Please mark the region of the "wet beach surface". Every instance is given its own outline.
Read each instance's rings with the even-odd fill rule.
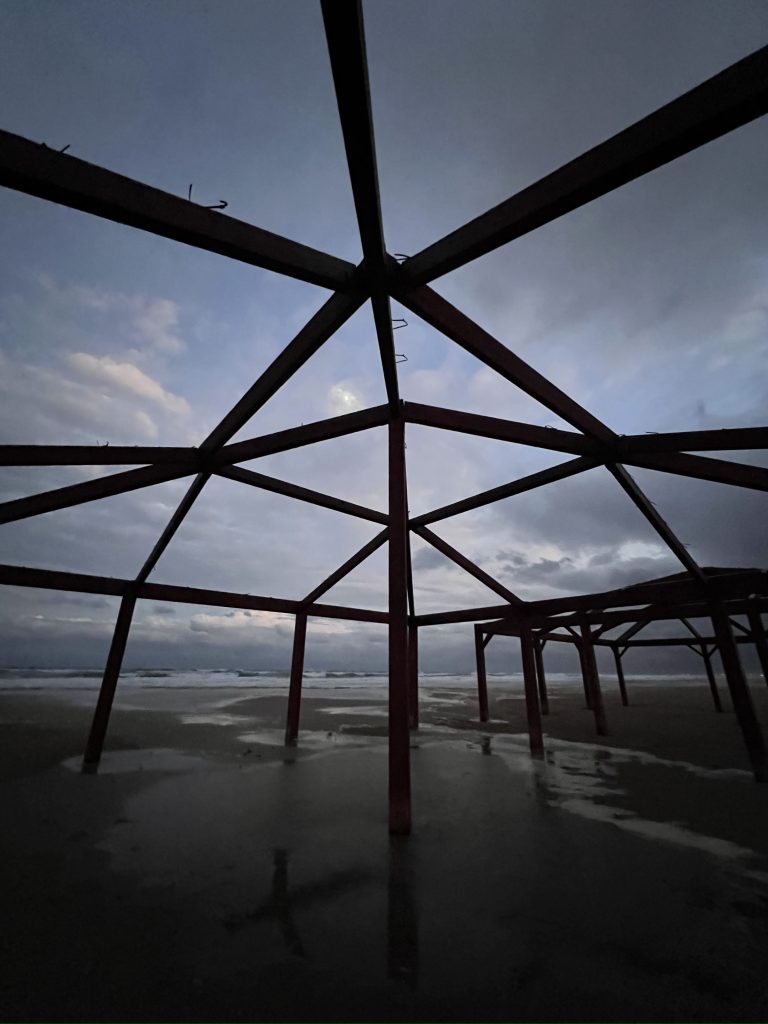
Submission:
[[[426,687],[420,729],[412,739],[414,835],[391,840],[386,829],[386,716],[381,691],[341,690],[304,695],[300,744],[290,751],[281,746],[286,694],[199,690],[126,691],[118,698],[99,775],[78,772],[95,692],[0,694],[0,790],[2,794],[3,920],[0,995],[3,1019],[112,1020],[765,1020],[768,1016],[768,788],[752,782],[732,712],[714,713],[705,687],[640,687],[631,692],[629,709],[607,694],[609,736],[596,742],[591,718],[576,688],[552,694],[543,761],[530,759],[519,691],[496,690],[489,723],[481,727],[470,693]],[[752,689],[764,723],[768,690]]]

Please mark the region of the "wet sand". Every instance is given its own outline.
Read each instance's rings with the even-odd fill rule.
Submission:
[[[413,736],[414,835],[391,841],[386,832],[386,718],[380,693],[310,691],[303,701],[300,746],[288,752],[281,745],[286,695],[204,690],[124,691],[116,706],[100,773],[84,777],[78,769],[95,693],[0,693],[3,897],[0,1015],[4,1020],[768,1020],[768,787],[752,783],[733,713],[715,714],[706,687],[636,686],[625,709],[607,683],[608,736],[596,744],[592,720],[577,689],[552,693],[544,761],[530,760],[519,692],[493,688],[490,723],[480,727],[471,694],[425,687],[421,730]],[[763,724],[768,723],[768,688],[753,686]]]

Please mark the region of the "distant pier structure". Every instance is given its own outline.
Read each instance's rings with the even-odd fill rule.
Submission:
[[[329,298],[197,448],[0,445],[0,466],[129,465],[139,467],[0,504],[0,522],[9,522],[175,479],[190,478],[189,489],[134,579],[120,579],[10,565],[0,565],[1,584],[120,597],[119,611],[83,764],[92,771],[99,763],[136,600],[145,599],[294,614],[295,629],[285,742],[297,739],[307,618],[317,616],[385,623],[389,632],[389,828],[399,835],[411,830],[410,729],[418,727],[418,628],[432,624],[475,622],[480,715],[487,719],[484,647],[497,633],[520,637],[532,753],[542,750],[541,712],[547,710],[543,645],[572,642],[580,653],[586,695],[600,735],[607,730],[594,654],[595,645],[613,649],[623,700],[628,700],[620,658],[630,648],[646,644],[684,643],[702,655],[717,709],[720,702],[709,659],[717,648],[755,777],[767,781],[766,749],[739,657],[740,645],[755,644],[764,674],[768,672],[764,614],[768,609],[768,576],[765,570],[699,567],[626,468],[639,467],[760,491],[768,491],[768,469],[692,453],[768,449],[768,426],[620,436],[430,287],[430,282],[765,114],[768,109],[768,47],[758,50],[402,262],[389,255],[383,235],[361,0],[322,0],[322,11],[363,254],[359,266],[10,133],[0,131],[0,185],[328,289]],[[434,533],[431,527],[443,519],[598,467],[604,465],[682,565],[681,574],[606,593],[535,601],[523,600]],[[217,475],[381,524],[381,532],[302,600],[284,600],[149,581],[153,569],[210,478]],[[390,297],[564,420],[573,430],[560,430],[403,401],[400,397]],[[385,405],[234,443],[230,440],[365,302],[371,302],[387,396]],[[472,434],[563,453],[563,463],[423,515],[408,518],[404,435],[407,423]],[[383,425],[389,432],[388,510],[385,514],[246,469],[240,462]],[[420,616],[414,607],[409,540],[414,532],[498,594],[503,604]],[[323,604],[323,594],[383,544],[388,545],[388,612]],[[637,635],[647,623],[678,619],[686,633],[678,639],[645,641]],[[702,635],[687,620],[710,618],[712,630]]]

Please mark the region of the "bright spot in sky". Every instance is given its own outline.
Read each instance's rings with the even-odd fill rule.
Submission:
[[[363,403],[350,386],[343,382],[339,382],[330,388],[328,394],[328,404],[331,415],[339,415],[352,412],[357,410],[363,408]]]

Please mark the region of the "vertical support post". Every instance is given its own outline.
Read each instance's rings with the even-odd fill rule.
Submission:
[[[754,708],[728,617],[721,605],[713,602],[711,606],[711,615],[721,659],[734,708],[742,733],[756,781],[761,782],[768,782],[768,763],[764,738]]]
[[[526,708],[531,752],[535,756],[543,756],[543,736],[537,684],[533,634],[527,625],[520,625],[520,637]]]
[[[590,692],[591,706],[594,716],[597,735],[607,735],[607,727],[597,666],[591,632],[587,623],[581,623],[580,627],[582,642],[583,661],[585,682]]]
[[[611,648],[614,656],[618,682],[620,692],[621,700],[623,706],[628,706],[628,697],[622,663],[623,654],[619,653],[618,646],[614,645]]]
[[[475,643],[477,674],[478,697],[479,711],[479,718],[481,722],[487,722],[489,718],[485,656],[485,647],[482,634],[480,627],[476,625],[474,630],[475,634]]]
[[[307,622],[307,614],[299,611],[295,617],[295,624],[287,710],[285,736],[285,746],[296,746],[299,729],[300,714]]]
[[[548,696],[543,661],[543,649],[546,642],[538,638],[534,638],[534,652],[537,681],[541,712],[543,714],[548,715],[549,711]]]
[[[589,674],[585,659],[584,647],[580,639],[575,642],[578,651],[580,667],[582,675],[582,680],[585,699],[585,705],[588,710],[592,710],[592,706],[591,691],[589,683]]]
[[[701,654],[703,658],[708,681],[716,711],[721,712],[723,710],[711,661],[710,653],[707,650],[706,645],[701,644]]]
[[[409,834],[411,827],[411,795],[409,717],[407,590],[406,578],[407,554],[407,515],[405,483],[404,423],[401,410],[389,423],[389,554],[388,573],[389,597],[389,724],[388,734],[389,778],[389,829],[391,834]]]
[[[748,613],[748,619],[752,640],[756,648],[765,682],[768,686],[768,643],[762,621],[762,617],[760,611],[756,608],[751,608]]]
[[[132,591],[122,597],[110,648],[82,764],[82,772],[93,773],[97,771],[102,752],[114,697],[123,659],[136,602],[136,594]]]
[[[418,626],[409,623],[408,630],[408,676],[409,698],[409,726],[411,730],[417,730],[419,726],[419,708],[418,675],[419,660],[418,655]]]

